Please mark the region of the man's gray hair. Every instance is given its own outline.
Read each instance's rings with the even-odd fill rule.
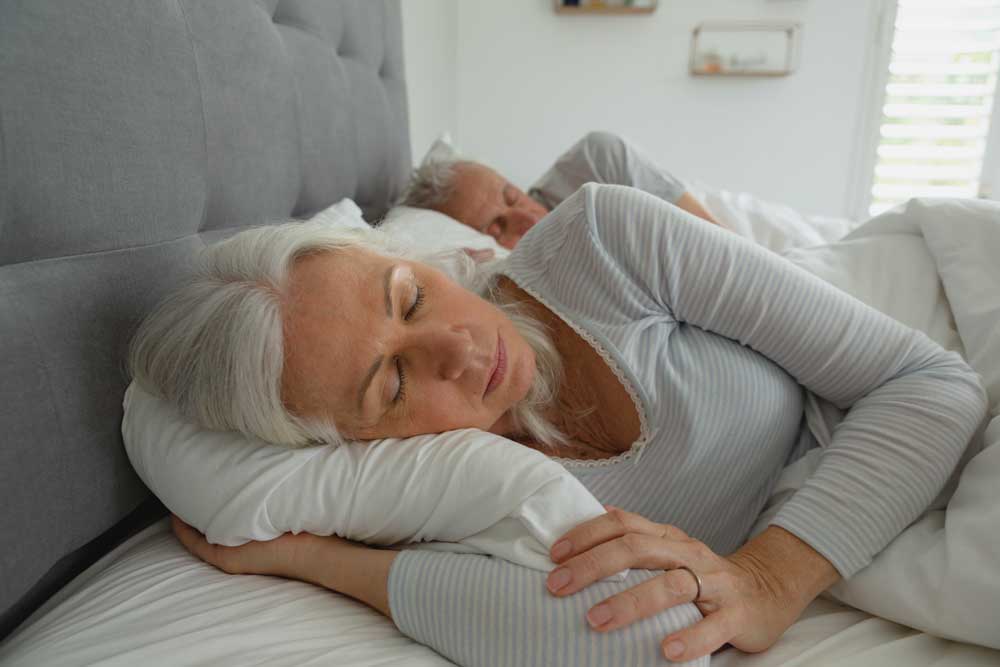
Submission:
[[[389,257],[403,257],[435,265],[461,284],[489,299],[494,279],[461,251],[414,258],[395,244],[389,236],[377,230],[306,221],[249,229],[204,250],[192,280],[161,303],[141,325],[131,343],[128,364],[132,376],[143,389],[168,400],[186,417],[211,430],[233,430],[276,444],[292,447],[344,441],[333,421],[301,417],[286,409],[281,396],[284,349],[282,305],[290,286],[290,273],[296,260],[310,254],[360,248]],[[512,304],[499,304],[535,351],[537,374],[529,394],[514,410],[514,423],[541,444],[556,444],[565,440],[559,431],[540,416],[551,403],[561,379],[561,362],[544,326]]]
[[[436,209],[449,200],[454,193],[455,185],[456,168],[468,161],[458,159],[437,159],[428,161],[414,169],[410,179],[397,204],[413,207],[429,209]]]

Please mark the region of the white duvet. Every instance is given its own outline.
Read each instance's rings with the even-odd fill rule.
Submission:
[[[956,480],[957,487],[945,510],[931,511],[901,534],[864,571],[830,589],[832,596],[865,611],[941,636],[1000,648],[1000,445],[1000,351],[1000,204],[974,200],[915,200],[871,220],[835,244],[787,252],[786,257],[901,321],[925,331],[945,347],[961,351],[983,379],[991,403],[991,422],[969,454],[976,454]],[[786,471],[772,499],[776,501],[803,482],[822,453],[820,449]],[[774,507],[758,523],[761,528]]]

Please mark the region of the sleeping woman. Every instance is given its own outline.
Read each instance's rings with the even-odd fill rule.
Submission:
[[[393,250],[380,235],[301,222],[250,230],[208,250],[199,279],[167,301],[145,322],[134,343],[131,362],[135,378],[208,428],[242,431],[281,444],[408,436],[471,427],[491,431],[558,458],[610,511],[569,531],[550,551],[557,569],[543,574],[486,556],[370,548],[338,538],[300,534],[234,548],[210,545],[193,529],[175,519],[175,533],[192,553],[228,572],[273,574],[308,581],[359,599],[391,618],[404,633],[462,665],[641,665],[702,659],[726,644],[751,653],[769,648],[822,590],[858,571],[928,507],[952,473],[987,410],[980,379],[958,356],[770,253],[650,195],[621,186],[586,185],[535,226],[491,277],[451,273]],[[818,444],[803,415],[806,400],[816,400],[842,417],[814,475],[787,501],[763,533],[747,538],[783,467]],[[626,582],[601,580],[630,567]]]

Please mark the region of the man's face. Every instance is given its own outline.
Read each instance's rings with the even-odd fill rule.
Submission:
[[[526,232],[548,213],[547,209],[490,168],[477,163],[462,163],[455,167],[454,193],[449,200],[439,207],[439,211],[482,233],[492,236],[501,245],[511,250]]]

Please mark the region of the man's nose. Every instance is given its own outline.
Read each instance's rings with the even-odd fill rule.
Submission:
[[[524,234],[538,221],[538,217],[529,210],[517,208],[519,209],[512,209],[508,214],[508,218],[509,232],[520,236]]]

